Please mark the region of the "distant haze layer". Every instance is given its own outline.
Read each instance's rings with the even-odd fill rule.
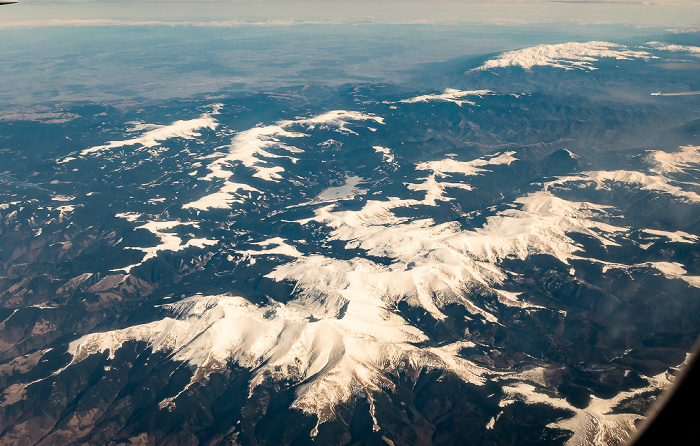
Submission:
[[[288,21],[315,21],[344,23],[367,22],[392,23],[486,23],[519,25],[541,23],[620,24],[688,29],[700,27],[700,4],[690,0],[648,2],[624,1],[607,2],[567,1],[498,1],[492,2],[470,1],[423,2],[401,1],[368,2],[334,1],[298,2],[294,1],[226,2],[197,2],[120,2],[80,1],[58,3],[45,0],[25,0],[16,5],[4,9],[0,20],[0,27],[16,26],[73,25],[88,21],[99,24],[111,21],[115,23],[182,22],[196,25],[205,22],[269,22],[273,24]],[[168,3],[168,7],[163,9],[163,3]]]

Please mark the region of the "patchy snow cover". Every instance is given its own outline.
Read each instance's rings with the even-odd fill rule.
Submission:
[[[449,177],[449,174],[459,174],[467,176],[473,176],[482,174],[490,170],[482,168],[489,165],[509,165],[518,159],[513,156],[516,153],[512,151],[481,158],[466,162],[458,161],[448,158],[437,161],[432,161],[420,163],[416,166],[417,170],[428,170],[433,172],[426,178],[421,178],[422,182],[408,185],[409,190],[424,191],[426,194],[425,203],[434,205],[436,200],[447,201],[453,200],[445,195],[445,188],[458,188],[472,191],[472,187],[468,184],[460,182],[450,182],[438,181],[438,178],[442,178]]]
[[[395,158],[393,154],[391,149],[385,147],[379,146],[373,146],[373,148],[377,153],[381,153],[384,161],[391,164],[394,163]]]
[[[474,102],[463,98],[470,96],[481,96],[489,94],[493,94],[493,92],[489,90],[462,91],[456,89],[448,88],[441,94],[431,94],[423,95],[398,101],[402,103],[411,103],[437,101],[452,102],[460,106],[465,104],[474,106],[478,104]]]
[[[655,49],[664,51],[679,52],[686,52],[691,53],[700,54],[700,47],[672,44],[668,44],[661,42],[653,41],[645,43]]]
[[[648,262],[647,264],[652,267],[658,270],[667,275],[672,276],[678,276],[686,274],[687,272],[682,265],[676,262],[672,263],[668,262]]]
[[[128,247],[131,249],[142,251],[146,254],[140,262],[120,269],[128,272],[133,268],[142,264],[151,258],[156,257],[157,253],[161,251],[180,251],[192,247],[203,248],[206,246],[216,245],[219,241],[203,238],[193,238],[184,243],[180,237],[168,231],[179,226],[187,226],[198,227],[197,223],[193,222],[169,221],[150,221],[140,226],[135,229],[146,229],[152,233],[160,239],[160,244],[153,247]],[[135,221],[137,214],[121,214],[117,216],[122,216],[130,221]]]
[[[534,308],[545,309],[545,307],[537,305],[532,304],[524,301],[518,298],[523,293],[518,293],[510,292],[502,290],[494,289],[498,296],[498,301],[502,304],[512,307],[523,308]]]
[[[612,190],[614,183],[622,183],[635,186],[640,189],[665,193],[685,201],[694,202],[700,202],[700,195],[694,192],[684,190],[677,186],[671,185],[669,179],[660,175],[649,175],[635,171],[617,170],[615,171],[587,171],[577,175],[569,176],[564,176],[545,184],[545,189],[558,186],[562,186],[568,183],[583,183],[593,185],[599,190]]]
[[[511,151],[503,153],[485,157],[466,162],[457,161],[449,158],[437,161],[424,162],[417,165],[417,170],[432,170],[437,176],[444,177],[451,173],[458,173],[469,176],[482,174],[481,173],[489,171],[481,167],[492,165],[509,165],[514,161],[519,160],[513,156],[517,152]]]
[[[690,168],[697,169],[700,167],[700,146],[682,146],[678,152],[651,151],[645,158],[646,163],[650,166],[650,171],[659,175],[663,175],[679,173],[687,173],[686,170]]]
[[[636,422],[645,417],[632,413],[616,413],[612,411],[624,400],[647,392],[663,390],[671,385],[666,372],[652,377],[644,377],[648,382],[647,386],[629,391],[621,392],[609,399],[600,398],[593,395],[587,407],[579,409],[571,405],[563,398],[553,397],[538,391],[533,385],[525,383],[512,384],[503,388],[506,398],[500,402],[501,408],[519,400],[524,401],[528,404],[543,404],[553,407],[572,411],[575,416],[552,423],[547,427],[557,428],[571,431],[575,434],[565,443],[570,446],[588,444],[598,445],[609,444],[624,444],[636,429]]]
[[[303,152],[298,148],[284,143],[281,138],[305,138],[309,134],[293,130],[301,127],[309,131],[319,128],[332,128],[341,133],[355,133],[346,127],[350,122],[368,120],[383,124],[383,118],[354,111],[335,110],[313,117],[294,120],[285,120],[272,125],[256,127],[239,133],[233,138],[228,152],[212,162],[207,166],[210,172],[202,180],[224,179],[224,186],[217,191],[185,205],[184,207],[202,210],[217,208],[229,208],[234,202],[241,202],[247,197],[239,192],[261,192],[249,185],[231,180],[232,174],[230,168],[238,163],[255,172],[253,176],[262,180],[275,182],[282,179],[283,167],[272,163],[273,159],[286,158],[294,162],[298,161],[292,154]]]
[[[319,127],[335,127],[338,132],[345,133],[354,133],[346,127],[348,123],[354,121],[371,120],[381,124],[383,119],[375,116],[353,111],[335,110],[310,118],[280,121],[274,125],[257,127],[238,133],[233,139],[227,154],[208,165],[210,172],[204,179],[210,180],[216,178],[228,179],[232,173],[224,168],[233,163],[240,163],[256,172],[253,176],[268,181],[276,181],[282,178],[279,174],[284,171],[284,167],[271,165],[269,159],[284,157],[293,160],[297,160],[289,153],[298,153],[302,151],[298,148],[284,144],[279,138],[299,138],[309,136],[305,133],[293,131],[296,127],[305,127],[309,130]],[[275,149],[275,153],[271,152],[270,149]]]
[[[216,192],[207,195],[195,201],[183,205],[183,209],[189,209],[206,210],[218,208],[223,209],[229,209],[235,203],[242,203],[247,198],[251,197],[250,192],[262,193],[258,189],[243,183],[238,183],[230,181],[226,181],[224,186]],[[242,194],[241,191],[250,193],[247,196]]]
[[[655,236],[668,238],[670,242],[677,243],[688,243],[692,244],[696,243],[700,241],[700,237],[681,231],[677,231],[673,232],[657,230],[648,229],[644,229],[642,232]]]
[[[139,220],[141,216],[141,214],[132,212],[128,212],[124,213],[119,213],[115,215],[115,217],[122,218],[123,218],[130,222],[135,222]]]
[[[206,129],[210,129],[214,130],[218,124],[216,120],[209,114],[204,114],[199,118],[188,120],[180,120],[168,125],[138,124],[128,130],[132,132],[147,130],[139,136],[130,139],[118,141],[110,141],[104,145],[96,146],[80,151],[80,155],[86,155],[92,153],[104,151],[126,146],[137,145],[148,148],[157,146],[163,141],[174,138],[192,139],[201,135],[196,130]]]
[[[571,42],[559,44],[545,44],[503,53],[495,59],[489,60],[474,70],[483,70],[513,66],[520,66],[527,69],[537,66],[549,66],[566,69],[595,70],[593,63],[602,58],[627,59],[643,59],[647,60],[653,57],[649,52],[630,50],[625,46],[608,42],[592,41],[589,42]]]
[[[620,269],[627,270],[633,268],[652,268],[657,270],[670,279],[680,279],[686,282],[691,286],[700,288],[700,276],[695,276],[687,275],[687,272],[680,263],[662,262],[647,262],[630,265],[608,262],[596,261],[604,264],[603,273],[610,269]]]
[[[450,201],[454,199],[446,195],[445,192],[447,188],[453,188],[467,190],[473,190],[473,187],[467,183],[457,182],[438,181],[436,173],[434,173],[425,178],[421,178],[422,182],[418,183],[411,183],[406,186],[411,190],[425,192],[425,198],[421,203],[428,205],[435,205],[437,201]]]
[[[237,251],[244,256],[267,255],[283,255],[291,257],[302,257],[302,254],[293,246],[287,243],[287,240],[280,237],[276,237],[261,242],[253,243],[266,249],[261,250],[255,250]]]

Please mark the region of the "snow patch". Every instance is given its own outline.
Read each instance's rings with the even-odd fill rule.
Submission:
[[[700,288],[700,276],[692,276],[688,275],[682,264],[675,262],[647,262],[630,265],[615,263],[611,262],[595,261],[598,263],[602,263],[606,266],[603,267],[603,272],[606,272],[610,269],[620,269],[627,270],[633,268],[653,268],[661,272],[665,276],[670,279],[679,279],[687,282],[690,286]]]
[[[128,212],[124,213],[119,213],[115,215],[115,216],[119,218],[123,218],[130,222],[134,222],[139,220],[142,214],[138,213],[131,212]]]
[[[373,148],[377,153],[381,153],[384,161],[388,163],[393,164],[395,159],[391,149],[385,147],[379,146],[373,146]]]
[[[274,125],[257,127],[238,133],[233,139],[227,154],[208,165],[210,172],[204,179],[209,180],[216,178],[228,179],[232,174],[224,168],[233,163],[239,163],[255,171],[253,176],[268,181],[277,181],[282,178],[280,173],[284,172],[284,167],[271,165],[269,160],[276,158],[286,158],[296,160],[290,153],[298,153],[302,151],[298,148],[284,144],[279,138],[299,138],[308,136],[308,134],[291,130],[297,127],[305,127],[309,130],[334,127],[340,133],[355,133],[347,128],[348,122],[370,120],[382,124],[383,118],[354,111],[334,110],[311,118],[281,121]],[[275,154],[270,149],[278,149]],[[279,154],[279,150],[283,150],[283,154]]]
[[[700,146],[682,146],[680,151],[671,153],[660,151],[651,151],[645,158],[646,163],[650,166],[650,171],[659,175],[675,174],[680,173],[687,173],[685,169],[698,169],[700,166]]]
[[[249,192],[248,199],[251,192],[261,193],[261,191],[249,185],[241,183],[237,183],[230,181],[226,181],[224,185],[218,191],[203,197],[195,201],[183,205],[183,209],[195,209],[199,210],[220,209],[230,209],[233,203],[240,203],[244,202],[246,197],[239,191],[245,191]]]
[[[139,136],[130,139],[118,141],[110,141],[104,145],[96,146],[85,149],[80,152],[80,156],[126,146],[139,145],[148,148],[157,146],[163,141],[174,138],[192,139],[202,135],[196,130],[206,129],[210,129],[214,130],[218,124],[216,120],[206,113],[202,117],[190,120],[180,120],[168,125],[158,125],[137,123],[127,131],[134,132],[148,130]]]
[[[700,195],[691,191],[686,191],[679,187],[671,184],[669,179],[660,175],[648,175],[641,172],[621,170],[615,171],[593,171],[583,172],[577,175],[560,177],[544,185],[545,190],[555,186],[561,186],[568,183],[584,183],[594,185],[597,190],[606,190],[613,191],[613,183],[621,183],[635,186],[640,189],[665,193],[688,202],[700,202]]]
[[[700,47],[672,44],[668,44],[661,42],[656,41],[652,41],[645,44],[648,45],[657,50],[676,52],[685,52],[689,53],[700,54]]]
[[[500,154],[496,154],[489,157],[485,157],[466,162],[457,161],[449,158],[437,161],[424,162],[417,165],[417,170],[431,170],[438,176],[443,177],[450,173],[458,173],[469,176],[478,175],[489,170],[481,168],[490,165],[509,165],[514,161],[519,160],[513,156],[516,152],[511,151]]]
[[[624,400],[647,392],[662,390],[671,385],[665,372],[653,377],[645,377],[649,384],[642,388],[621,392],[609,399],[600,398],[591,394],[591,400],[588,406],[582,409],[578,409],[568,403],[565,399],[542,393],[533,385],[525,383],[520,383],[509,385],[503,388],[505,399],[500,402],[501,408],[519,400],[529,404],[543,404],[556,408],[572,411],[575,416],[552,423],[547,427],[572,431],[574,435],[567,441],[565,445],[597,444],[624,444],[636,429],[636,422],[645,417],[632,413],[614,413],[613,410]]]
[[[700,241],[700,237],[681,231],[677,231],[673,232],[658,230],[647,229],[643,229],[642,232],[650,234],[654,236],[664,237],[668,239],[673,243],[688,243],[692,244],[696,243]]]
[[[442,160],[419,163],[416,167],[417,170],[427,170],[432,172],[428,177],[420,179],[424,182],[408,185],[409,190],[423,191],[427,194],[424,200],[426,204],[434,205],[437,200],[448,201],[453,199],[445,196],[445,189],[450,188],[458,188],[466,190],[472,190],[471,185],[464,183],[438,181],[438,178],[445,178],[451,176],[448,174],[460,174],[466,176],[471,176],[480,175],[490,170],[482,168],[489,165],[509,165],[518,159],[513,156],[516,152],[511,151],[477,159],[466,162],[458,161],[448,158]]]
[[[267,255],[282,255],[292,257],[302,257],[303,255],[293,246],[287,243],[287,240],[280,237],[276,237],[261,242],[253,243],[266,249],[261,250],[255,250],[237,251],[244,256]]]
[[[423,95],[398,101],[402,103],[411,103],[435,101],[451,102],[461,106],[465,104],[474,106],[477,105],[475,102],[464,99],[465,97],[474,96],[482,97],[484,95],[493,94],[493,92],[489,90],[462,91],[456,89],[448,88],[441,94],[431,94]]]
[[[194,222],[168,221],[150,221],[140,226],[135,229],[146,229],[160,239],[160,244],[153,247],[128,247],[131,249],[142,251],[145,255],[140,262],[118,269],[128,272],[133,268],[142,264],[151,258],[156,257],[158,252],[163,251],[180,251],[193,247],[201,248],[214,245],[219,241],[203,238],[191,238],[184,244],[182,238],[168,231],[179,226],[191,226],[197,228],[198,224]],[[119,214],[116,216],[124,216],[131,221],[135,221],[139,216],[139,214],[128,214]]]
[[[604,58],[613,58],[619,60],[642,59],[647,60],[654,57],[649,52],[630,50],[625,46],[608,42],[596,41],[588,42],[571,42],[559,44],[545,44],[503,53],[495,59],[489,60],[474,70],[485,70],[513,66],[518,66],[529,69],[535,66],[550,66],[567,70],[575,69],[586,70],[596,70],[592,63]]]

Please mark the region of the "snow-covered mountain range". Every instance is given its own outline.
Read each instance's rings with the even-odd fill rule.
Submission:
[[[694,54],[689,48],[651,42],[634,47],[598,41],[544,45],[507,52],[465,72],[475,84],[415,91],[377,87],[329,92],[327,105],[300,101],[307,89],[283,95],[203,99],[188,109],[175,102],[167,115],[157,107],[141,109],[50,155],[33,176],[11,171],[0,211],[3,228],[3,330],[16,341],[2,341],[2,416],[7,423],[0,437],[11,442],[30,434],[33,442],[103,442],[102,432],[125,441],[229,441],[238,444],[383,440],[392,445],[430,437],[434,443],[448,443],[458,432],[440,425],[470,422],[475,443],[491,444],[503,438],[575,444],[620,444],[631,434],[652,399],[672,382],[697,331],[700,268],[697,263],[700,207],[700,145],[678,129],[687,123],[674,106],[613,104],[511,90],[488,73],[516,66],[593,70],[602,58],[650,63],[670,51]],[[650,133],[677,129],[679,143],[635,145],[624,139],[625,125],[611,124],[596,133],[587,124],[599,112],[644,128],[644,116],[665,114],[646,127]],[[582,148],[585,137],[623,146],[617,152]],[[47,415],[33,419],[29,409],[44,408],[44,392],[49,392]],[[48,257],[61,269],[48,273]],[[561,117],[568,106],[574,118]]]

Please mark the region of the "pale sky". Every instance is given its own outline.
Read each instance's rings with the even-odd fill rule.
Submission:
[[[293,0],[220,1],[194,0],[118,1],[71,0],[20,0],[19,4],[0,7],[0,28],[22,26],[106,24],[132,24],[174,22],[182,24],[216,24],[223,26],[245,22],[321,22],[344,23],[364,22],[393,23],[463,23],[526,24],[549,23],[602,24],[622,24],[645,27],[660,27],[672,29],[700,29],[700,0],[615,0],[611,1],[589,0],[484,0],[434,1],[385,0],[370,2],[360,2],[349,0],[332,0],[305,2]],[[169,3],[166,9],[162,3]]]

